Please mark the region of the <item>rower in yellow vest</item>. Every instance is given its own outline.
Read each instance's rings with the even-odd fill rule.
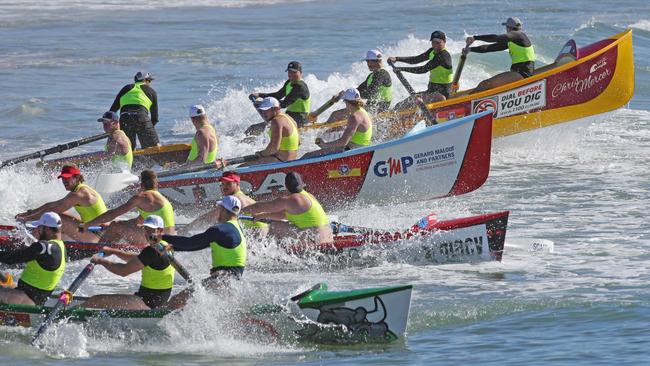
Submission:
[[[218,142],[216,132],[213,126],[209,123],[206,112],[203,106],[199,105],[195,105],[190,108],[189,112],[191,119],[196,131],[191,143],[191,149],[187,159],[188,163],[195,164],[205,164],[214,162],[217,156]]]
[[[501,35],[490,34],[470,36],[466,40],[468,46],[477,40],[491,43],[489,44],[473,47],[468,47],[464,49],[464,53],[470,52],[483,53],[508,50],[511,58],[511,64],[510,71],[499,74],[480,82],[474,90],[474,92],[478,92],[490,89],[526,78],[531,77],[534,73],[536,56],[533,45],[525,33],[521,30],[522,26],[521,20],[516,17],[511,17],[501,24],[506,27],[506,33]]]
[[[130,140],[132,148],[136,148],[136,135],[140,143],[141,147],[144,148],[155,146],[159,146],[159,139],[155,127],[158,122],[158,113],[157,94],[151,85],[154,78],[150,73],[143,71],[138,71],[134,77],[134,83],[124,86],[117,95],[109,110],[115,112],[120,111],[120,122],[122,128]]]
[[[289,161],[297,159],[297,152],[300,145],[300,140],[298,128],[292,117],[280,111],[280,104],[277,99],[270,97],[265,97],[258,107],[269,126],[270,141],[265,149],[255,153],[259,158],[254,161],[240,166],[254,165],[258,164]]]
[[[142,276],[140,286],[137,292],[132,295],[110,294],[92,296],[80,306],[87,308],[145,310],[158,308],[164,305],[170,297],[174,281],[175,271],[168,257],[161,254],[153,247],[160,244],[164,247],[168,245],[162,238],[164,231],[164,223],[162,218],[156,215],[150,215],[143,221],[142,230],[148,244],[140,253],[128,252],[109,247],[102,247],[105,257],[93,256],[92,261],[97,264],[103,266],[112,273],[124,277],[136,272],[141,271]],[[105,258],[114,254],[125,262],[122,263],[111,261]]]
[[[141,191],[129,199],[126,203],[113,209],[109,210],[90,221],[82,225],[80,229],[111,222],[110,223],[102,236],[103,240],[107,242],[117,242],[123,239],[135,243],[143,243],[146,239],[143,232],[138,227],[149,215],[156,215],[161,217],[164,223],[164,230],[165,234],[175,234],[175,224],[174,211],[172,205],[161,193],[157,191],[158,181],[155,172],[148,170],[144,170],[140,176],[140,185]],[[127,213],[133,209],[137,209],[139,216],[131,220],[113,221],[118,217]]]
[[[36,229],[34,233],[40,240],[26,247],[11,251],[0,251],[0,263],[12,264],[27,263],[15,288],[9,287],[0,287],[0,304],[43,305],[58,284],[65,270],[66,262],[65,247],[61,237],[62,219],[56,212],[45,212],[38,220],[31,223]]]
[[[288,79],[284,84],[281,89],[273,93],[253,93],[248,97],[259,97],[261,98],[272,97],[278,100],[281,108],[286,108],[286,112],[297,124],[299,128],[308,122],[307,116],[310,111],[311,102],[309,88],[302,78],[302,64],[297,61],[293,61],[288,64],[286,71],[288,74]]]
[[[206,288],[215,290],[220,289],[229,284],[234,284],[234,280],[240,279],[244,272],[247,260],[247,242],[244,234],[237,219],[242,207],[241,201],[233,195],[227,195],[217,202],[217,224],[208,228],[205,232],[189,237],[170,235],[164,235],[163,239],[173,246],[174,251],[197,251],[210,247],[211,253],[211,262],[210,277],[204,279],[202,283]],[[191,290],[184,290],[170,299],[168,305],[172,309],[183,307],[191,294]]]
[[[415,97],[420,96],[425,103],[435,102],[444,100],[450,97],[453,74],[451,55],[446,48],[446,36],[444,32],[437,30],[430,35],[431,47],[423,53],[419,55],[410,57],[390,57],[389,62],[402,62],[410,64],[414,64],[427,61],[425,65],[414,67],[394,67],[393,70],[398,71],[421,74],[429,72],[429,81],[427,90],[424,92],[416,93],[416,96],[412,96],[396,105],[394,109],[399,110],[407,106],[412,106]]]
[[[105,146],[105,152],[111,159],[111,165],[114,171],[130,170],[133,163],[133,150],[129,139],[124,132],[125,131],[120,130],[120,124],[118,114],[111,111],[107,111],[97,121],[103,123],[103,128],[105,132],[110,134]]]
[[[299,173],[295,172],[288,172],[285,177],[285,188],[289,191],[288,195],[266,202],[258,202],[250,206],[246,207],[246,211],[251,213],[256,219],[270,219],[272,222],[268,233],[278,238],[293,237],[317,244],[332,243],[333,239],[329,218],[316,198],[305,190],[305,185]]]
[[[59,200],[46,203],[39,207],[16,215],[16,219],[20,221],[34,220],[44,213],[50,211],[58,213],[61,217],[62,221],[62,233],[64,237],[74,240],[88,242],[97,242],[99,238],[95,234],[87,232],[78,232],[79,225],[88,222],[107,211],[106,206],[100,194],[92,188],[84,183],[84,178],[79,169],[76,165],[64,165],[58,178],[61,179],[65,189],[70,192],[63,198]],[[72,208],[78,213],[79,218],[65,212]]]

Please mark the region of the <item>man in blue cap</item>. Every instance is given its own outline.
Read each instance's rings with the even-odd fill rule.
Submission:
[[[134,77],[134,83],[124,86],[117,95],[110,109],[114,112],[120,111],[120,121],[121,127],[128,137],[131,143],[132,148],[135,149],[136,145],[136,135],[142,148],[160,145],[158,136],[154,126],[158,123],[158,112],[157,95],[154,89],[150,85],[154,78],[150,73],[143,71],[138,71]]]

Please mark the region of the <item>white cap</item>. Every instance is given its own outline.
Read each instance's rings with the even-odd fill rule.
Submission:
[[[361,98],[359,91],[355,88],[346,89],[342,97],[343,100],[352,101],[360,100]]]
[[[197,117],[202,116],[206,114],[204,107],[201,105],[194,105],[190,107],[189,110],[190,117]]]
[[[42,214],[39,220],[29,223],[29,226],[35,227],[42,226],[53,228],[59,228],[63,225],[60,217],[57,213],[53,212],[47,212]]]
[[[164,223],[163,219],[159,216],[155,215],[151,215],[146,218],[145,217],[143,224],[140,226],[150,227],[148,228],[156,229],[160,229],[164,228]]]
[[[239,214],[240,211],[242,206],[240,201],[237,197],[232,195],[229,195],[224,197],[219,202],[218,200],[217,205],[221,206],[232,213],[237,214]]]
[[[280,103],[279,102],[276,98],[271,97],[267,97],[262,100],[262,101],[257,108],[261,110],[267,110],[275,107],[279,108],[280,107]]]
[[[366,61],[371,60],[375,61],[377,60],[381,60],[383,57],[380,51],[378,50],[368,50],[366,56],[364,60]]]

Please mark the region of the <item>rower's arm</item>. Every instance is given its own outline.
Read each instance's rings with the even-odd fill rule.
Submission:
[[[152,103],[149,110],[151,117],[152,124],[155,126],[159,121],[158,111],[157,94],[155,90],[149,85],[143,85],[142,89],[145,93]]]
[[[270,127],[271,129],[271,140],[265,149],[259,152],[259,155],[263,157],[270,156],[275,154],[279,151],[282,134],[282,130],[278,121],[277,122],[277,116],[272,122]]]
[[[110,111],[116,112],[121,109],[120,108],[120,98],[125,94],[131,89],[133,88],[133,84],[129,84],[129,85],[124,86],[119,92],[115,98],[115,99],[111,107],[110,106]]]
[[[36,260],[40,258],[43,252],[43,245],[39,242],[35,242],[31,246],[11,251],[4,251],[0,252],[0,263],[11,264],[24,263],[28,262],[32,260]]]
[[[118,217],[122,215],[127,213],[137,206],[141,199],[141,198],[138,194],[130,199],[124,204],[120,206],[113,209],[107,211],[97,217],[84,225],[86,227],[95,226],[104,223],[112,221]]]
[[[357,129],[359,124],[357,120],[351,114],[348,118],[348,123],[343,133],[339,139],[329,142],[323,142],[318,145],[322,148],[337,147],[342,147],[347,145]]]
[[[287,205],[287,197],[281,197],[275,199],[271,201],[263,202],[257,202],[249,206],[246,206],[246,212],[252,215],[258,214],[264,212],[264,213],[281,212],[285,212]]]
[[[216,226],[214,226],[202,233],[189,237],[173,235],[163,235],[162,239],[173,246],[174,251],[198,251],[209,247],[211,242],[217,241],[220,236],[220,232]]]
[[[472,52],[481,53],[485,53],[506,50],[508,47],[508,37],[506,34],[500,35],[490,34],[488,35],[479,35],[473,36],[474,39],[485,42],[490,42],[491,44],[482,45],[480,46],[471,47],[468,49]]]
[[[196,138],[197,142],[198,152],[198,157],[194,161],[195,163],[202,164],[205,160],[209,152],[209,140],[208,135],[205,131],[201,131]]]
[[[39,218],[43,213],[51,211],[61,214],[65,212],[69,209],[78,204],[82,204],[82,199],[79,192],[70,192],[63,198],[59,200],[47,203],[37,208],[18,215],[16,216],[23,220],[31,220]]]
[[[299,99],[309,99],[309,91],[307,85],[302,81],[300,81],[292,84],[292,89],[290,93],[280,101],[280,107],[284,109]]]
[[[395,57],[396,61],[402,62],[410,64],[416,64],[428,60],[429,54],[432,50],[430,47],[428,50],[421,54],[416,56],[404,57]]]
[[[264,212],[260,213],[255,216],[255,219],[268,219],[274,221],[279,221],[286,220],[286,214],[283,210],[279,212]]]
[[[208,226],[213,225],[218,221],[218,213],[216,209],[213,209],[203,214],[191,222],[183,228],[184,232],[190,232],[194,230],[201,230]]]
[[[263,98],[268,97],[272,97],[278,100],[281,100],[285,95],[285,89],[288,82],[290,82],[288,79],[279,90],[275,92],[271,93],[257,93],[259,97]]]
[[[111,255],[114,255],[126,262],[130,261],[132,258],[138,256],[138,254],[137,253],[124,251],[110,247],[103,247],[102,250],[105,254],[105,258]]]
[[[144,265],[137,256],[133,256],[128,262],[124,263],[120,263],[112,262],[103,258],[97,258],[93,257],[94,261],[98,264],[103,266],[109,271],[115,274],[120,276],[125,277],[144,268]]]
[[[451,59],[451,55],[447,52],[441,52],[436,54],[432,60],[421,66],[415,67],[401,67],[397,69],[402,70],[400,71],[418,74],[422,74],[430,71],[439,66],[442,66],[451,70],[452,66]]]

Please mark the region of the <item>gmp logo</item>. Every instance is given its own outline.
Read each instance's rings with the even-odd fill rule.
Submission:
[[[383,177],[397,175],[402,173],[407,174],[408,168],[412,166],[414,162],[413,157],[409,156],[405,156],[400,158],[390,158],[384,161],[379,161],[374,165],[373,170],[375,175],[379,177]]]

